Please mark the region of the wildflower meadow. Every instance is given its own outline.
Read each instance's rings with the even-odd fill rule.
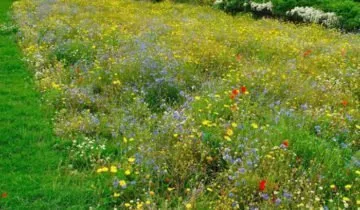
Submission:
[[[77,207],[59,205],[59,209],[322,209],[360,209],[360,36],[356,33],[345,33],[336,28],[326,27],[328,19],[321,19],[323,25],[316,24],[319,20],[296,24],[270,18],[253,18],[249,13],[232,15],[211,6],[185,3],[123,0],[20,0],[13,3],[11,14],[13,25],[0,26],[12,31],[21,51],[22,59],[31,73],[44,112],[50,113],[51,133],[58,139],[47,149],[59,151],[65,154],[55,169],[59,175],[77,183],[86,182],[86,199]],[[306,10],[334,19],[333,14],[318,12],[314,9],[297,7],[287,14],[302,16]],[[271,7],[271,2],[263,4],[253,2],[249,5],[255,10]],[[0,204],[15,195],[5,191],[6,186],[0,193],[6,193],[0,200]],[[67,190],[70,197],[73,191]]]

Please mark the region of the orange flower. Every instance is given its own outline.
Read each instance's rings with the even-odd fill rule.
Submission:
[[[239,90],[235,89],[233,91],[232,89],[232,94],[236,96],[237,95],[239,94]]]
[[[236,60],[239,61],[241,61],[242,57],[242,55],[241,54],[237,54],[236,56]]]
[[[310,50],[306,50],[303,55],[305,57],[309,56],[312,52],[312,50],[308,49]]]
[[[283,141],[282,145],[284,145],[286,147],[290,146],[289,145],[289,141],[287,139]]]
[[[341,54],[344,58],[346,54],[346,51],[343,47],[343,49],[341,49]]]
[[[4,191],[1,195],[1,198],[7,198],[8,196],[9,195],[5,192]]]
[[[344,107],[348,105],[348,101],[347,100],[343,100],[341,103]]]

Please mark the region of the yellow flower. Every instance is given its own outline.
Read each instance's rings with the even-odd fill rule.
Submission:
[[[116,80],[112,82],[114,83],[112,84],[116,85],[120,85],[122,83],[118,80]]]
[[[193,206],[189,203],[185,205],[186,209],[191,209],[192,207]]]
[[[120,180],[119,183],[120,186],[124,188],[126,187],[126,181],[124,180]]]
[[[130,207],[132,205],[128,203],[123,204],[126,206],[124,207]]]
[[[116,166],[111,166],[110,169],[111,174],[112,173],[116,173],[118,171]]]
[[[347,197],[343,197],[343,199],[342,200],[346,202],[349,202],[351,200]]]
[[[230,137],[225,135],[224,138],[225,140],[230,141],[231,141],[231,138]]]
[[[236,128],[238,125],[235,123],[233,123],[231,124],[233,128]]]
[[[61,89],[60,85],[59,85],[54,82],[52,82],[52,87],[55,89],[60,90]]]
[[[232,129],[228,128],[226,132],[227,135],[229,136],[233,136],[234,133]]]
[[[358,205],[360,205],[360,200],[357,200],[356,203]]]
[[[97,173],[107,172],[110,170],[106,167],[102,167],[102,168],[97,169]]]
[[[143,203],[138,203],[137,205],[137,209],[142,209],[143,205]]]
[[[130,163],[134,163],[135,162],[135,158],[131,157],[132,158],[128,158],[128,162]]]
[[[332,189],[336,189],[336,187],[333,183],[332,185],[330,185],[331,190]]]
[[[147,205],[150,205],[151,203],[148,199],[146,202]]]
[[[251,124],[252,128],[257,129],[258,127],[259,126],[255,123],[253,123]]]
[[[345,185],[345,189],[348,190],[350,190],[352,186],[350,185]]]
[[[129,169],[125,171],[125,175],[130,175],[131,173],[131,171]]]
[[[358,175],[360,175],[360,171],[358,169],[355,173]]]
[[[195,96],[195,100],[200,100],[200,96]]]
[[[120,194],[115,192],[113,196],[115,197],[119,197],[120,195]]]
[[[209,126],[211,125],[211,121],[207,120],[203,120],[205,121],[202,121],[202,125]]]
[[[170,188],[170,186],[167,190],[171,192],[172,191],[176,188]]]
[[[154,196],[156,194],[152,191],[151,191],[148,193],[152,196]]]
[[[207,191],[212,192],[214,191],[210,188],[207,188]]]

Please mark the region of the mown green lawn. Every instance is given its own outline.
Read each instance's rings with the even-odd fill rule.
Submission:
[[[68,174],[60,168],[65,157],[63,151],[56,149],[57,140],[52,134],[51,116],[42,109],[40,95],[36,89],[31,73],[27,71],[26,66],[22,60],[21,54],[15,41],[15,34],[5,30],[0,32],[0,195],[0,209],[79,209],[86,204],[90,204],[92,199],[91,188],[85,184],[86,177],[82,176]],[[0,25],[10,26],[11,22],[8,13],[13,0],[0,0]]]

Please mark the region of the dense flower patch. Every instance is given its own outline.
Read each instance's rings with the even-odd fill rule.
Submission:
[[[118,1],[84,0],[22,0],[14,4],[15,18],[19,26],[20,43],[29,64],[33,66],[39,87],[44,96],[44,101],[57,111],[54,120],[56,134],[73,142],[63,143],[69,152],[69,169],[77,173],[96,173],[98,177],[93,186],[105,199],[97,201],[101,208],[155,209],[182,208],[186,209],[329,208],[356,208],[360,206],[359,183],[360,174],[359,163],[360,112],[359,103],[360,38],[355,35],[344,35],[315,26],[302,27],[270,20],[256,21],[246,16],[232,17],[207,7],[196,7],[168,2],[155,4],[125,0]]]

